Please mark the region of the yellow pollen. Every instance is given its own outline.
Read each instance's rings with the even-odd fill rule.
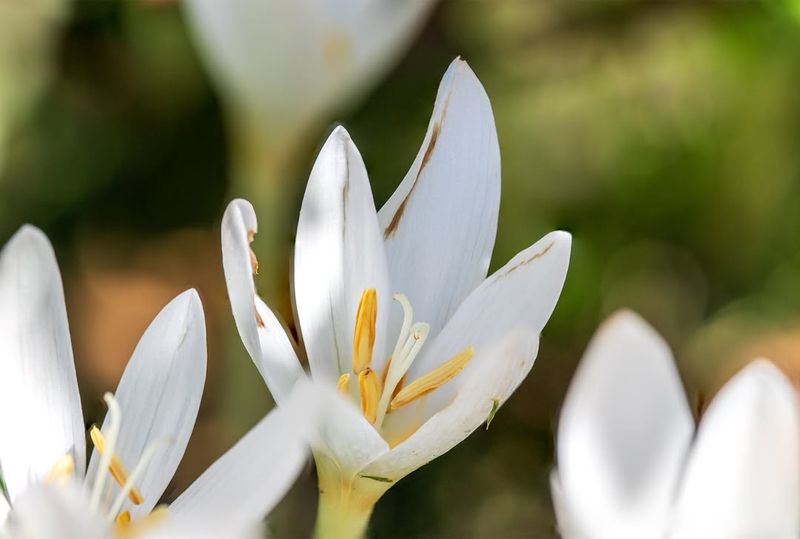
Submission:
[[[373,349],[375,340],[377,305],[377,297],[375,288],[368,288],[363,291],[358,306],[356,315],[353,342],[352,368],[354,373],[358,374],[370,366],[372,358]]]
[[[349,395],[349,385],[350,373],[343,373],[339,378],[337,382],[336,388],[337,392],[345,396]]]
[[[474,355],[473,346],[469,346],[440,366],[417,379],[401,390],[397,394],[392,400],[389,406],[390,412],[406,405],[433,391],[446,383],[460,373]]]
[[[358,374],[358,384],[360,396],[362,413],[370,423],[375,423],[378,402],[381,394],[381,386],[377,376],[372,369],[366,368]]]
[[[67,453],[58,459],[51,469],[48,475],[47,480],[52,482],[65,480],[73,474],[74,470],[74,460],[71,454]]]
[[[113,454],[109,466],[109,473],[121,488],[125,486],[129,475],[126,469],[117,455]],[[90,437],[95,447],[101,456],[105,453],[105,437],[97,426],[93,426],[90,431]],[[134,505],[138,505],[143,502],[143,498],[137,487],[132,487],[128,494],[128,498]]]

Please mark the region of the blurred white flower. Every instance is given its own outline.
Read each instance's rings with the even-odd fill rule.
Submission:
[[[391,65],[410,43],[433,4],[433,0],[185,0],[184,5],[203,59],[232,111],[240,116],[253,117],[270,133],[283,136],[303,130],[342,103],[368,87]]]
[[[531,369],[538,350],[539,334],[553,311],[564,282],[571,246],[570,234],[554,231],[520,253],[490,277],[486,277],[496,233],[500,190],[499,150],[490,103],[478,79],[464,61],[455,60],[442,80],[427,134],[407,176],[380,212],[376,212],[364,162],[344,128],[338,127],[323,146],[311,173],[299,217],[294,262],[294,290],[299,324],[312,375],[324,404],[321,434],[313,444],[322,493],[320,523],[347,503],[361,506],[367,517],[375,501],[397,480],[452,448],[497,411]],[[247,349],[279,404],[304,374],[290,340],[267,305],[257,296],[253,280],[258,264],[249,246],[258,227],[251,204],[237,199],[230,204],[223,219],[222,246],[225,275],[236,324]]]
[[[51,245],[40,230],[25,225],[0,251],[0,433],[0,463],[8,497],[0,496],[0,534],[33,538],[105,536],[113,531],[133,531],[169,513],[169,520],[180,524],[185,515],[196,515],[204,522],[223,515],[228,530],[245,530],[257,524],[290,486],[306,455],[295,429],[292,406],[267,417],[213,465],[167,509],[156,506],[180,462],[194,426],[205,380],[206,356],[204,317],[199,297],[193,289],[178,296],[161,311],[142,336],[114,393],[104,395],[109,411],[101,427],[92,427],[90,435],[95,447],[87,470],[85,464],[85,434],[60,275]]]
[[[557,439],[557,468],[552,477],[552,492],[561,534],[569,538],[618,538],[669,537],[677,539],[720,537],[791,538],[800,534],[800,417],[796,395],[790,381],[771,363],[763,359],[751,363],[726,384],[711,403],[696,430],[669,347],[654,330],[632,312],[621,312],[612,317],[595,335],[575,375],[562,410]]]

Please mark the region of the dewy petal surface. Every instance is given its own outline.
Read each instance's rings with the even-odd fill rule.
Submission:
[[[456,59],[446,72],[440,85],[430,123],[421,148],[404,180],[379,213],[393,291],[405,293],[413,306],[416,319],[429,323],[433,336],[440,330],[462,301],[486,276],[495,239],[500,199],[500,159],[498,141],[490,102],[481,84],[466,62]],[[402,320],[398,310],[393,316],[391,334],[396,334]]]
[[[71,346],[61,278],[51,245],[42,232],[31,226],[23,226],[0,252],[0,433],[0,463],[11,501],[31,484],[45,478],[57,460],[68,453],[72,454],[75,464],[76,475],[82,476],[85,465],[85,434]]]
[[[413,380],[470,345],[476,353],[461,374],[415,403],[389,414],[385,427],[385,435],[390,441],[401,439],[425,422],[420,429],[373,465],[387,472],[394,468],[408,472],[442,454],[464,439],[486,419],[491,409],[502,404],[525,377],[532,366],[538,349],[539,335],[554,309],[565,280],[572,238],[565,232],[552,232],[516,256],[469,295],[442,331],[412,366],[408,379]]]
[[[127,501],[123,508],[129,510],[132,518],[147,514],[156,504],[173,475],[182,457],[195,423],[206,375],[206,337],[204,316],[199,297],[194,290],[189,290],[176,297],[159,313],[141,338],[122,376],[115,395],[121,409],[122,419],[116,452],[130,471],[140,459],[148,446],[155,442],[161,444],[136,485],[144,497],[144,503],[134,507]],[[87,478],[93,478],[99,464],[99,453],[94,450]],[[119,490],[114,484],[114,497]]]
[[[171,515],[188,517],[192,521],[205,515],[221,515],[233,529],[245,528],[261,521],[286,493],[302,468],[308,453],[298,430],[311,419],[302,407],[290,402],[271,412],[254,427],[232,448],[221,457],[192,484],[169,508]]]
[[[663,537],[671,505],[694,428],[693,422],[672,356],[667,345],[656,332],[634,313],[623,311],[610,318],[593,338],[574,377],[561,412],[557,440],[557,459],[561,490],[562,513],[575,520],[560,524],[563,529],[579,531],[577,537]]]
[[[678,539],[717,537],[748,537],[791,538],[800,535],[800,420],[795,390],[783,374],[771,363],[761,359],[749,365],[727,383],[710,404],[701,422],[694,447],[688,463],[676,510],[676,523],[672,537]]]
[[[358,151],[344,128],[337,127],[323,146],[313,167],[302,204],[298,225],[295,255],[294,284],[297,313],[313,377],[334,386],[341,373],[351,372],[354,325],[359,301],[363,290],[370,288],[377,289],[377,332],[373,356],[373,370],[380,372],[386,359],[385,344],[385,328],[391,301],[383,242],[365,167]]]
[[[247,350],[265,381],[273,397],[279,402],[288,396],[294,384],[304,373],[288,335],[269,307],[258,297],[253,280],[254,261],[251,257],[250,242],[257,229],[257,220],[252,205],[246,200],[236,199],[227,206],[222,223],[222,242],[223,264],[228,293],[238,332]]]

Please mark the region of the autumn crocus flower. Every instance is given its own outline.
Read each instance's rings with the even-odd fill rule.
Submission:
[[[318,469],[321,496],[317,535],[355,537],[363,532],[374,502],[397,480],[452,448],[497,411],[530,370],[537,353],[540,333],[553,310],[565,279],[571,243],[569,233],[553,232],[520,253],[486,279],[497,224],[500,183],[499,151],[490,104],[483,88],[466,63],[456,59],[443,77],[427,134],[406,178],[380,212],[376,212],[364,162],[344,128],[336,128],[320,152],[309,179],[299,218],[294,265],[294,289],[298,320],[313,379],[324,402],[322,428],[312,446]],[[245,345],[279,404],[303,373],[290,341],[265,303],[256,295],[253,279],[258,263],[248,245],[258,228],[251,204],[238,199],[230,204],[223,219],[222,244],[224,267],[234,318]]]
[[[670,350],[661,337],[634,313],[622,312],[612,317],[595,335],[571,384],[559,421],[557,449],[558,470],[553,473],[553,496],[561,534],[568,538],[627,538],[656,537],[678,539],[718,537],[755,537],[784,538],[797,537],[800,530],[800,416],[795,393],[788,379],[767,360],[756,360],[733,377],[713,399],[696,429]]]
[[[103,396],[109,410],[102,425],[89,429],[94,448],[87,471],[85,463],[85,434],[61,281],[54,253],[46,237],[37,229],[25,225],[0,251],[0,461],[7,497],[0,494],[0,536],[36,538],[107,537],[113,534],[132,536],[162,519],[179,524],[195,515],[205,522],[211,516],[225,516],[227,536],[256,525],[291,484],[303,461],[305,451],[295,432],[291,406],[267,417],[211,467],[168,508],[156,506],[183,456],[198,412],[206,371],[205,319],[197,292],[185,291],[166,306],[146,330],[129,361],[115,393]]]

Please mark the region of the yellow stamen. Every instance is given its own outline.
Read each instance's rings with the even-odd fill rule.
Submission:
[[[131,521],[131,517],[130,512],[126,510],[122,512],[116,517],[115,522],[115,527],[126,528],[128,527]]]
[[[337,382],[336,388],[337,392],[345,396],[349,395],[349,385],[350,373],[343,373],[339,378]]]
[[[74,460],[71,454],[67,453],[58,459],[49,472],[47,480],[52,482],[65,480],[73,474],[74,470]]]
[[[474,352],[472,346],[469,346],[440,366],[417,379],[401,390],[392,400],[389,406],[390,412],[406,405],[433,391],[446,383],[459,374],[473,356]]]
[[[126,469],[117,455],[113,454],[109,466],[109,473],[121,488],[125,485],[129,475]],[[90,437],[95,447],[101,456],[105,451],[105,437],[97,426],[93,426],[90,431]],[[143,502],[143,498],[138,489],[134,487],[129,491],[128,496],[129,500],[135,505],[139,505]]]
[[[374,371],[368,367],[358,374],[359,393],[360,393],[362,413],[370,423],[374,423],[376,418],[377,406],[381,393],[381,387],[377,376]]]
[[[368,288],[363,291],[359,303],[356,315],[353,342],[353,351],[352,362],[353,372],[358,374],[370,366],[372,358],[373,349],[375,340],[377,305],[377,297],[375,288]]]

